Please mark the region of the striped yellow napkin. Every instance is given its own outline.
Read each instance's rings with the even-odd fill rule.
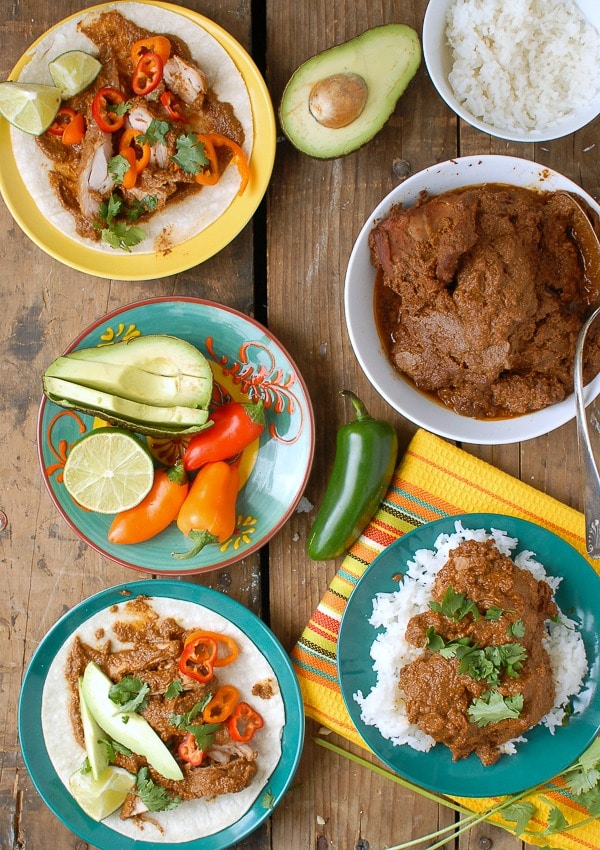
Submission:
[[[420,429],[413,438],[396,471],[381,507],[359,540],[347,555],[292,652],[292,660],[299,679],[307,715],[353,742],[367,748],[353,725],[342,698],[337,674],[336,653],[338,632],[345,606],[356,584],[369,565],[384,548],[399,537],[426,522],[447,516],[473,512],[500,513],[525,519],[545,527],[565,540],[585,556],[584,521],[582,514],[427,432]],[[574,830],[538,840],[526,836],[529,842],[572,850],[600,846],[600,823],[593,821]],[[562,810],[569,823],[583,821],[588,813],[570,798],[561,781],[557,780],[544,787],[543,797]],[[453,798],[476,813],[486,810],[499,801],[481,798]],[[533,800],[542,812],[549,807],[541,799]],[[498,815],[493,820],[510,829]],[[544,829],[539,820],[534,828]]]

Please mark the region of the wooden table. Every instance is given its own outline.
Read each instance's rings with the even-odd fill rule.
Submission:
[[[80,850],[87,845],[65,829],[40,800],[24,767],[17,738],[17,703],[24,669],[42,636],[65,611],[104,588],[138,577],[89,549],[60,518],[42,483],[36,453],[36,420],[44,368],[82,328],[112,309],[148,296],[195,296],[228,304],[265,322],[297,361],[315,404],[317,453],[305,496],[318,505],[332,463],[336,431],[348,414],[336,396],[340,387],[354,388],[374,413],[395,424],[403,450],[416,428],[397,414],[371,389],[352,352],[344,323],[343,288],[346,265],[355,238],[367,215],[396,182],[394,163],[404,161],[411,173],[460,154],[508,154],[536,160],[563,172],[600,201],[599,120],[572,136],[542,144],[511,144],[483,134],[458,121],[435,92],[423,64],[383,131],[360,151],[333,161],[313,161],[279,139],[273,177],[265,201],[252,221],[226,249],[204,264],[170,278],[132,283],[88,277],[43,254],[18,228],[4,204],[0,204],[2,337],[0,506],[8,521],[0,535],[1,558],[0,602],[2,755],[0,765],[0,845],[4,848]],[[314,744],[317,726],[309,720],[303,757],[292,787],[267,823],[240,846],[257,850],[335,850],[378,850],[427,833],[454,818],[452,813]],[[379,24],[400,20],[420,31],[427,0],[203,0],[186,0],[184,4],[218,22],[246,47],[263,70],[276,107],[292,70],[310,55]],[[311,563],[303,547],[312,516],[296,512],[268,546],[223,575],[217,572],[194,580],[238,599],[268,622],[287,650],[291,650],[335,572],[336,563]],[[464,448],[575,508],[582,507],[575,424],[571,422],[552,433],[520,445]],[[52,24],[90,3],[77,0],[4,0],[0,7],[0,78],[5,79],[25,48]],[[521,844],[506,832],[485,824],[463,837],[460,845],[511,850]]]

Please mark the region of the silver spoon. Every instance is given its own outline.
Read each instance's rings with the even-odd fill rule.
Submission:
[[[583,376],[583,354],[587,333],[600,313],[600,241],[596,232],[586,213],[576,200],[569,193],[563,193],[569,198],[576,213],[573,230],[584,265],[585,274],[592,299],[597,305],[589,314],[579,333],[576,345],[574,371],[574,386],[579,450],[583,476],[583,487],[586,541],[586,546],[589,558],[600,559],[600,476],[592,448],[585,408]]]

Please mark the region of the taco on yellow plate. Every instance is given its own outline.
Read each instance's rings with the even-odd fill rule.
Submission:
[[[53,84],[49,63],[69,51],[80,50],[97,58],[102,65],[97,76],[83,91],[63,101],[57,119],[46,132],[36,138],[11,126],[11,142],[19,173],[40,211],[65,235],[97,251],[164,252],[196,235],[221,216],[248,182],[253,139],[253,122],[250,98],[241,74],[223,46],[200,26],[167,7],[121,1],[81,12],[54,28],[36,44],[17,82]],[[72,141],[63,130],[76,114],[82,118],[83,134]]]
[[[42,727],[47,751],[56,771],[68,790],[78,772],[90,770],[82,713],[82,699],[101,727],[93,737],[107,751],[110,764],[131,774],[131,789],[120,808],[102,819],[105,826],[133,839],[173,844],[209,836],[237,822],[267,788],[268,781],[281,756],[281,736],[285,721],[285,709],[275,673],[265,657],[243,631],[217,613],[193,603],[174,599],[139,596],[97,613],[84,622],[59,651],[49,669],[42,696]],[[101,726],[103,720],[83,687],[90,664],[95,674],[110,679],[111,722],[122,722],[125,728],[142,718],[164,743],[178,778],[163,776],[164,766],[124,745]]]

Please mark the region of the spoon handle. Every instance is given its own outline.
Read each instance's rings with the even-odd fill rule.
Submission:
[[[585,526],[585,539],[588,556],[593,559],[600,559],[600,478],[591,443],[585,407],[582,364],[585,339],[590,326],[600,314],[600,306],[597,306],[588,317],[581,329],[576,346],[574,370],[574,381],[577,427],[580,460],[583,479],[583,487]]]
[[[584,484],[584,493],[585,537],[588,556],[593,559],[600,559],[600,480],[595,461],[589,443],[589,439],[585,438],[578,426],[579,447]]]

